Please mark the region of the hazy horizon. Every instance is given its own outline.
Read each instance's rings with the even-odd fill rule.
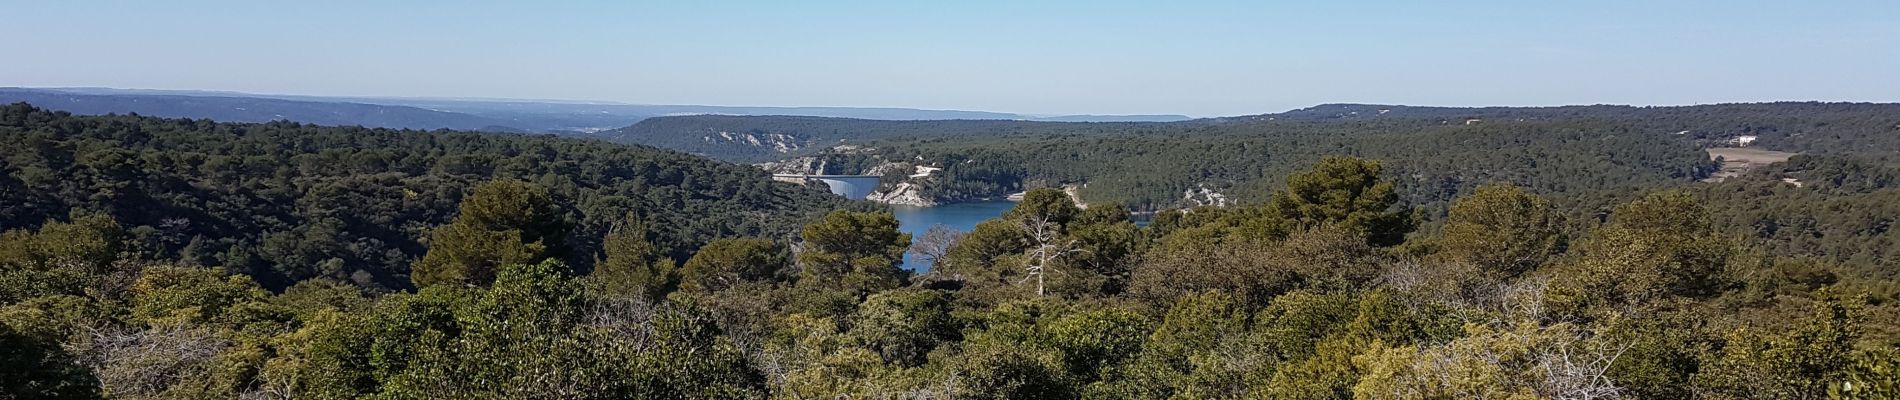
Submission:
[[[1592,103],[1537,104],[1489,104],[1467,105],[1418,104],[1372,101],[1351,101],[1316,103],[1282,109],[1264,110],[1242,114],[1202,115],[1174,113],[1098,113],[1052,114],[1016,112],[1012,110],[929,108],[871,105],[803,105],[721,104],[670,104],[584,99],[518,98],[472,96],[468,97],[358,95],[318,95],[295,93],[263,93],[219,90],[156,88],[132,88],[89,86],[25,86],[0,84],[0,88],[16,88],[38,90],[105,90],[135,92],[146,91],[167,95],[194,92],[200,92],[204,95],[227,95],[237,97],[253,96],[265,98],[291,98],[308,97],[314,100],[327,99],[370,99],[502,102],[644,106],[689,106],[745,108],[829,108],[852,109],[907,109],[923,111],[970,112],[1009,114],[1038,117],[1088,116],[1184,115],[1193,118],[1213,118],[1280,113],[1333,104],[1385,105],[1415,107],[1472,108],[1504,107],[1519,108],[1533,108],[1579,106],[1600,106],[1667,107],[1731,104],[1788,103],[1811,102],[1836,103],[1900,103],[1900,100],[1888,101],[1865,101],[1818,99],[1776,99],[1666,104]],[[730,114],[735,115],[757,115],[753,114]]]
[[[1021,4],[993,2],[941,4],[719,2],[682,4],[621,3],[503,4],[414,3],[258,4],[230,1],[192,1],[173,4],[87,4],[30,2],[10,5],[19,17],[0,32],[18,40],[0,42],[0,52],[22,55],[0,65],[1,86],[227,91],[275,95],[512,99],[727,106],[916,108],[1049,115],[1179,114],[1200,117],[1272,113],[1332,102],[1434,106],[1678,105],[1778,101],[1892,102],[1900,99],[1900,80],[1886,71],[1900,69],[1900,28],[1888,20],[1900,4],[1869,1],[1785,4],[1767,1],[1650,3],[1524,4],[1496,1],[1431,4],[1395,2],[1278,5],[1220,1],[1157,5],[1110,2]]]

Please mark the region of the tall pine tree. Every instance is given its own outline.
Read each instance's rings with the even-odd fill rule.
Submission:
[[[442,284],[484,286],[492,282],[498,269],[505,265],[529,264],[561,256],[565,250],[562,244],[568,229],[563,210],[554,202],[546,189],[523,181],[501,178],[481,185],[462,201],[458,214],[451,223],[436,229],[432,234],[428,252],[412,268],[411,280],[419,287]]]

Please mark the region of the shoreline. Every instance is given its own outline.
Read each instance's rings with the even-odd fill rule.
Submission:
[[[963,200],[940,202],[934,202],[930,205],[899,204],[887,203],[879,203],[894,208],[907,208],[911,209],[934,208],[962,204],[1002,202],[1018,203],[1020,200],[989,198],[978,198],[980,199]]]

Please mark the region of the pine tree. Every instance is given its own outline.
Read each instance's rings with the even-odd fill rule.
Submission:
[[[655,301],[678,288],[680,281],[679,273],[672,260],[662,258],[656,247],[650,243],[646,226],[637,215],[629,213],[613,227],[603,241],[603,255],[597,262],[589,278],[605,292],[619,294],[639,294]]]
[[[438,228],[432,233],[429,251],[413,266],[411,279],[417,287],[444,284],[485,286],[493,281],[497,270],[506,265],[529,264],[560,256],[563,252],[562,242],[568,232],[564,214],[544,188],[520,180],[500,179],[479,186],[460,204],[460,211],[450,224]]]
[[[1441,254],[1455,260],[1473,263],[1484,270],[1506,278],[1523,273],[1541,264],[1560,250],[1563,242],[1561,234],[1562,220],[1551,209],[1549,201],[1508,184],[1485,185],[1452,203],[1444,228]]]
[[[789,264],[783,245],[764,239],[735,238],[715,240],[702,247],[683,267],[681,273],[681,289],[708,292],[724,290],[745,282],[766,282],[780,278],[779,274]]]
[[[910,235],[898,230],[898,221],[889,213],[834,211],[819,221],[808,225],[800,233],[805,245],[797,258],[804,269],[801,273],[801,284],[836,289],[854,290],[861,294],[897,287],[906,279],[906,271],[899,268],[903,254],[909,246]]]
[[[1272,195],[1267,205],[1268,215],[1279,217],[1278,226],[1281,235],[1296,231],[1313,229],[1323,225],[1335,225],[1364,234],[1371,243],[1378,245],[1393,245],[1399,243],[1412,228],[1412,221],[1404,210],[1392,210],[1398,199],[1394,183],[1379,178],[1384,168],[1379,162],[1344,156],[1331,156],[1323,159],[1308,170],[1295,173],[1288,178],[1286,189]]]

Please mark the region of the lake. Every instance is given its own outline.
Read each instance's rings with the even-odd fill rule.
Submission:
[[[999,216],[1015,206],[1016,202],[1000,201],[986,201],[942,204],[935,207],[892,206],[892,210],[900,224],[900,230],[912,235],[913,239],[920,237],[932,226],[940,224],[961,232],[969,232],[979,223]],[[904,257],[904,268],[921,272],[929,270],[930,266],[927,262],[918,259],[907,253]]]

